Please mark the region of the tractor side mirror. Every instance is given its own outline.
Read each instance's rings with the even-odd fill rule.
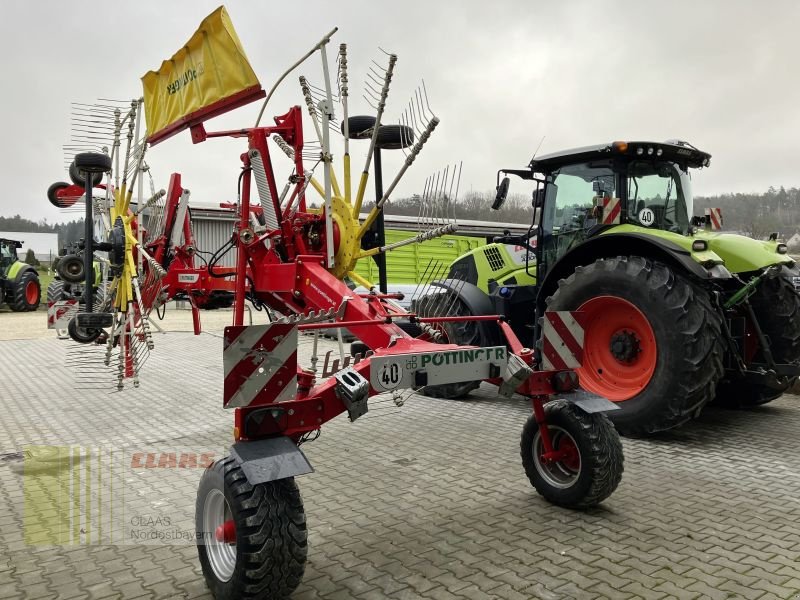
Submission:
[[[504,203],[507,197],[510,185],[510,181],[508,177],[504,177],[500,183],[496,188],[496,196],[494,201],[492,205],[492,210],[499,210]]]

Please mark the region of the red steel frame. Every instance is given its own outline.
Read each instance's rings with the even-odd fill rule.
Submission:
[[[234,237],[238,250],[235,284],[234,326],[243,326],[246,279],[252,278],[252,295],[282,314],[307,314],[311,311],[338,310],[344,300],[346,305],[335,321],[343,323],[378,356],[439,351],[460,348],[454,344],[445,345],[411,337],[392,321],[392,317],[401,315],[396,306],[383,302],[390,296],[372,295],[365,298],[356,294],[325,268],[325,216],[306,212],[304,171],[302,161],[303,132],[300,107],[294,106],[287,114],[275,118],[275,125],[238,130],[204,133],[203,138],[222,137],[248,138],[248,151],[259,150],[263,163],[273,205],[262,205],[263,211],[274,211],[280,227],[256,237],[250,226],[251,198],[252,165],[249,152],[241,154],[244,169],[241,200]],[[336,393],[336,380],[332,377],[317,383],[313,373],[298,367],[298,395],[291,401],[235,408],[235,437],[241,441],[285,434],[296,441],[346,410]],[[273,134],[279,134],[295,152],[295,176],[293,192],[284,206],[280,205],[266,139]],[[517,391],[531,399],[537,421],[544,425],[543,404],[554,390],[551,383],[552,372],[535,371],[532,376],[521,384]],[[498,321],[511,351],[531,366],[534,361],[532,350],[523,347],[508,325],[498,315],[479,318]],[[558,459],[559,452],[553,452],[547,427],[541,427],[546,459]],[[368,381],[371,357],[367,357],[352,367]],[[331,324],[299,324],[299,330],[331,327]],[[426,322],[459,319],[459,317],[422,319]],[[297,210],[288,210],[296,197]],[[334,242],[338,243],[338,230],[333,230]],[[370,396],[380,393],[370,386]],[[308,236],[312,229],[319,235]]]

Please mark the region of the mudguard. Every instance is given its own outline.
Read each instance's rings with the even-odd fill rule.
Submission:
[[[249,483],[252,485],[315,472],[304,454],[291,438],[284,436],[252,441],[241,441],[231,445],[231,455],[241,467]]]
[[[488,315],[495,314],[496,310],[490,297],[477,286],[466,281],[455,279],[447,279],[431,282],[431,286],[448,290],[456,294],[473,315]],[[482,321],[478,323],[482,341],[482,346],[502,345],[506,342],[501,337],[499,329],[495,323]]]
[[[582,389],[578,389],[560,397],[576,406],[586,413],[590,414],[594,413],[611,411],[621,409],[617,404],[600,396],[593,394]]]
[[[661,262],[701,280],[711,279],[712,275],[706,268],[692,258],[691,253],[670,241],[653,236],[631,233],[611,233],[592,237],[577,246],[556,262],[547,274],[542,283],[538,301],[540,308],[544,306],[546,298],[554,293],[558,285],[558,281],[569,276],[577,266],[591,264],[597,259],[621,256],[640,256]]]

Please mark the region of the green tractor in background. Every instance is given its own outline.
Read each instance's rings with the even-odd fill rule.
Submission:
[[[23,247],[23,242],[9,239],[0,238],[0,304],[6,303],[14,312],[35,311],[39,307],[41,296],[41,289],[38,274],[34,267],[19,260],[17,250]]]
[[[694,217],[689,170],[709,166],[711,156],[680,140],[664,142],[616,142],[535,157],[525,169],[501,169],[493,208],[500,208],[508,193],[510,174],[533,184],[533,222],[527,234],[499,236],[490,244],[467,253],[452,263],[448,280],[434,283],[442,292],[416,300],[417,313],[503,314],[524,344],[540,349],[540,319],[545,309],[583,312],[583,360],[578,372],[581,388],[614,401],[620,409],[608,415],[623,434],[640,435],[673,428],[697,416],[710,400],[738,406],[762,405],[782,395],[800,375],[800,271],[775,233],[767,242],[715,231],[722,217],[714,208],[705,217]],[[495,345],[500,338],[496,325],[485,321],[444,326],[443,342]],[[474,382],[426,389],[428,396],[463,397],[478,385]]]

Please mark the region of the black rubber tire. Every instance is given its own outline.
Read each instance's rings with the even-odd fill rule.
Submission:
[[[69,168],[69,176],[74,185],[85,187],[85,180],[84,173],[72,162]],[[94,173],[92,179],[93,187],[101,183],[103,178],[103,173]]]
[[[104,332],[102,329],[87,329],[78,327],[76,318],[72,318],[69,322],[68,327],[68,332],[69,336],[72,340],[82,344],[87,344],[95,342]]]
[[[800,298],[791,281],[783,277],[762,280],[750,301],[760,327],[769,340],[773,357],[778,364],[800,364]],[[733,379],[724,380],[718,388],[716,403],[730,408],[740,408],[764,405],[780,397],[795,384],[797,378],[791,378],[780,390],[749,382]],[[757,355],[756,359],[763,362],[763,358]]]
[[[46,299],[48,304],[62,300],[67,299],[68,295],[65,291],[64,287],[65,285],[63,281],[54,278],[48,285],[46,292]]]
[[[376,122],[376,118],[373,116],[352,116],[348,118],[348,133],[350,139],[368,139],[372,134],[372,130]],[[343,136],[344,134],[344,121],[342,121],[340,130]]]
[[[607,416],[602,413],[588,414],[567,400],[555,400],[545,405],[546,422],[550,428],[560,428],[568,433],[574,441],[580,455],[580,469],[575,472],[577,476],[572,483],[565,483],[566,487],[556,487],[544,478],[537,467],[534,450],[539,432],[539,427],[534,416],[530,416],[523,429],[520,445],[522,462],[526,475],[537,492],[550,502],[563,507],[583,509],[594,507],[610,496],[620,483],[624,467],[623,449],[619,436]]]
[[[47,197],[50,203],[54,206],[58,208],[65,208],[71,205],[70,204],[60,199],[56,196],[57,192],[70,186],[70,184],[66,182],[57,182],[50,185],[47,191]]]
[[[56,268],[59,277],[66,282],[76,284],[80,284],[85,282],[85,270],[82,256],[74,254],[70,254],[60,258]]]
[[[463,316],[471,314],[467,306],[459,299],[454,301],[451,293],[444,292],[425,296],[416,301],[414,311],[420,316]],[[445,322],[440,327],[445,331],[440,343],[452,343],[460,345],[468,345],[480,347],[484,345],[479,325],[476,321]],[[419,391],[426,396],[447,399],[463,399],[480,386],[481,380],[427,386]]]
[[[350,353],[352,357],[354,357],[360,354],[363,358],[369,350],[369,347],[365,343],[358,341],[355,342],[351,343],[350,349]]]
[[[381,125],[378,131],[376,142],[378,148],[391,150],[395,150],[408,147],[414,144],[414,132],[412,128],[404,125]]]
[[[16,312],[23,312],[34,311],[38,309],[41,299],[41,287],[39,281],[38,274],[32,270],[28,270],[19,275],[13,285],[13,294],[9,302],[9,307]],[[35,302],[29,302],[27,297],[26,290],[29,284],[34,284],[37,290],[37,294]]]
[[[107,154],[96,152],[84,152],[75,155],[73,162],[79,171],[102,174],[110,171],[112,166],[111,157]]]
[[[699,415],[706,404],[713,398],[717,384],[723,375],[721,317],[710,301],[708,293],[693,284],[665,265],[640,256],[599,259],[586,267],[579,267],[567,279],[559,281],[558,290],[547,300],[548,310],[577,310],[585,301],[597,296],[612,296],[624,299],[637,307],[648,320],[656,339],[657,349],[657,364],[647,387],[634,397],[618,403],[620,409],[609,412],[609,417],[621,434],[628,435],[645,435],[676,427]]]
[[[216,600],[261,599],[283,599],[289,597],[301,582],[304,572],[308,549],[306,520],[301,497],[293,477],[256,485],[251,485],[234,459],[227,457],[213,463],[203,474],[198,489],[195,513],[198,555],[206,582]],[[213,572],[203,540],[214,532],[203,532],[203,510],[206,497],[213,490],[221,490],[230,508],[236,529],[236,562],[233,574],[229,581],[223,583]]]

